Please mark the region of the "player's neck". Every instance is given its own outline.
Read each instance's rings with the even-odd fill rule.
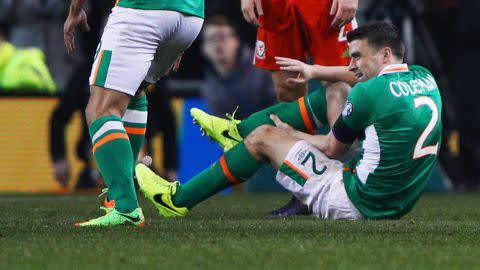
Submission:
[[[391,56],[393,57],[389,58],[386,62],[385,60],[384,66],[383,68],[390,65],[396,65],[403,64],[403,59],[396,59],[398,58]]]

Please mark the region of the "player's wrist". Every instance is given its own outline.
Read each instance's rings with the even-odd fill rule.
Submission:
[[[69,8],[69,16],[80,16],[80,15],[84,8],[86,1],[87,0],[72,0],[71,4]]]
[[[324,66],[316,65],[311,65],[310,67],[312,71],[311,74],[312,74],[312,78],[310,79],[323,79],[321,78],[325,77],[324,72]]]
[[[71,17],[75,17],[80,16],[81,12],[84,9],[80,8],[75,8],[71,6],[69,10],[69,16]]]

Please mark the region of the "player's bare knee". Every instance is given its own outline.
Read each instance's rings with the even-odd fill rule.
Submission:
[[[346,98],[351,90],[351,86],[344,82],[336,82],[329,84],[326,88],[326,96],[327,100],[333,100],[340,101],[343,103]]]
[[[250,145],[256,148],[261,147],[262,145],[268,137],[273,131],[274,127],[270,125],[261,125],[252,131],[244,140],[246,145]]]
[[[258,159],[258,157],[261,157],[259,149],[259,143],[260,141],[257,135],[254,129],[254,131],[249,134],[244,140],[243,143],[244,141],[245,146],[254,157]]]
[[[265,160],[264,154],[265,146],[269,136],[274,132],[275,127],[268,125],[263,125],[258,127],[247,136],[244,140],[245,145],[249,151],[256,159],[261,160]]]
[[[262,125],[258,127],[253,131],[256,133],[258,139],[262,142],[264,142],[267,138],[271,136],[271,135],[275,130],[277,128],[271,125]]]

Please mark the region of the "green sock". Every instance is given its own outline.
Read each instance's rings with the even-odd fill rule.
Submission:
[[[283,122],[287,123],[297,130],[305,131],[314,134],[315,130],[328,123],[326,104],[325,88],[320,88],[303,97],[296,101],[288,103],[286,102],[282,102],[253,114],[246,119],[241,121],[237,126],[240,135],[244,138],[257,127],[264,124],[275,125],[269,116],[271,114],[276,114]]]
[[[138,158],[138,156],[144,142],[148,115],[147,108],[148,103],[146,95],[138,98],[132,98],[124,115],[122,119],[124,124],[125,129],[129,137],[130,143],[135,163]]]
[[[175,206],[191,208],[202,201],[230,186],[244,182],[250,178],[258,169],[263,163],[255,159],[248,150],[243,141],[227,152],[220,159],[184,184],[179,186],[175,194],[172,199]]]
[[[139,207],[133,181],[133,155],[129,140],[121,119],[116,116],[106,116],[98,119],[89,126],[89,132],[92,139],[94,156],[103,177],[109,189],[108,195],[110,200],[115,200],[115,208],[121,212],[128,213]]]

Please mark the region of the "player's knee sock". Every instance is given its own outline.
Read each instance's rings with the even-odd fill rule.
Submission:
[[[124,126],[129,138],[132,151],[135,163],[138,158],[138,156],[144,142],[146,129],[148,112],[147,111],[147,106],[148,104],[146,95],[142,97],[136,98],[131,99],[127,109],[122,119],[124,124]]]
[[[243,141],[227,152],[217,161],[212,165],[192,178],[184,184],[178,187],[177,191],[173,197],[173,203],[178,207],[186,207],[190,209],[195,205],[204,200],[228,187],[244,182],[254,174],[263,163],[255,159],[248,150]]]
[[[103,177],[109,189],[109,198],[116,201],[115,207],[118,211],[128,213],[138,207],[138,203],[133,181],[133,155],[129,140],[121,119],[116,116],[106,116],[98,119],[89,126],[90,137],[92,138],[94,156]]]
[[[237,126],[240,135],[244,138],[257,127],[264,124],[275,125],[269,116],[271,114],[275,114],[284,122],[289,124],[296,129],[314,134],[315,130],[328,123],[325,90],[321,88],[293,102],[283,102],[253,114],[246,119],[240,122]]]

